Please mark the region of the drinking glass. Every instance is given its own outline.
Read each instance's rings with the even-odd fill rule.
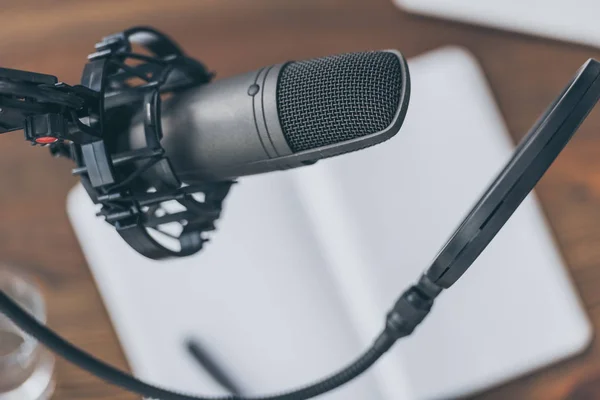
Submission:
[[[54,390],[54,357],[33,338],[22,331],[4,315],[0,313],[0,400],[49,400]],[[18,275],[16,270],[0,265],[0,288],[9,296],[39,321],[45,324],[46,320],[46,310],[43,298],[38,287],[30,281]]]

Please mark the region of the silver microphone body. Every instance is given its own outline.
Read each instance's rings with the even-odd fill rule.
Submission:
[[[186,183],[227,180],[242,176],[293,168],[314,163],[321,159],[365,148],[389,139],[398,132],[406,114],[410,92],[410,80],[405,59],[398,51],[353,53],[305,61],[282,63],[207,84],[177,95],[163,104],[161,117],[163,134],[161,143],[178,177]],[[143,144],[143,125],[138,123],[131,127],[131,145],[135,148]]]

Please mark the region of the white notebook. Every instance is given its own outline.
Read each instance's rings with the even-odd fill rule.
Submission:
[[[400,7],[412,12],[498,28],[516,31],[560,40],[571,41],[593,46],[600,46],[600,24],[598,24],[598,14],[600,10],[600,3],[596,0],[392,0]]]
[[[383,326],[385,314],[401,292],[418,278],[499,169],[510,157],[513,147],[483,75],[472,56],[459,48],[444,48],[410,61],[412,96],[405,125],[397,136],[381,145],[295,170],[244,178],[232,189],[212,241],[200,254],[180,260],[161,262],[147,260],[130,249],[109,225],[94,216],[94,208],[81,187],[75,187],[68,200],[68,212],[135,375],[158,384],[195,393],[216,394],[225,392],[196,365],[182,345],[189,336],[201,341],[248,394],[273,393],[310,382],[344,366],[366,348]],[[437,299],[431,314],[411,337],[402,340],[366,375],[322,399],[437,399],[457,396],[481,390],[582,351],[591,340],[591,329],[534,196],[529,197],[461,280]]]

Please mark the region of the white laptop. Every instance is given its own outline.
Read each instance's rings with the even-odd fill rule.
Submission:
[[[600,46],[600,24],[598,24],[598,14],[600,10],[600,2],[593,0],[392,0],[399,6],[411,12],[504,29],[562,40],[577,42],[593,46]]]
[[[247,395],[272,393],[303,385],[341,368],[366,349],[383,326],[385,314],[401,292],[418,278],[499,169],[510,158],[513,146],[478,64],[470,54],[459,48],[445,48],[411,60],[412,97],[405,125],[397,136],[382,145],[317,163],[311,167],[240,179],[226,201],[223,217],[206,249],[191,258],[163,262],[149,261],[131,250],[109,225],[94,216],[94,207],[81,187],[75,187],[68,199],[68,213],[135,375],[165,387],[212,395],[227,393],[191,358],[183,343],[190,338],[201,342]],[[370,372],[322,399],[448,399],[481,390],[582,352],[591,341],[592,331],[534,195],[529,197],[461,280],[437,299],[431,314],[411,337],[401,340]]]

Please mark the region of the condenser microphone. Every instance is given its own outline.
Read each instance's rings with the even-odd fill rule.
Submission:
[[[163,103],[161,120],[163,136],[161,143],[179,178],[186,183],[229,180],[242,176],[292,168],[311,164],[321,159],[365,148],[387,140],[398,132],[406,114],[410,92],[410,82],[407,63],[398,51],[372,51],[331,56],[303,61],[294,61],[274,65],[193,88]],[[131,130],[131,144],[133,148],[145,146],[143,125],[139,122],[133,124]]]

